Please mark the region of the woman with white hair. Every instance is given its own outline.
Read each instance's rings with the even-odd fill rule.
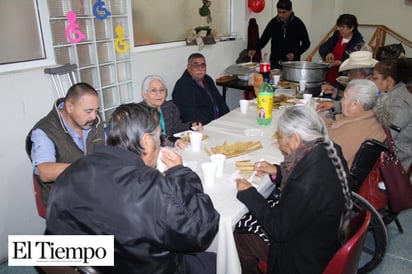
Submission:
[[[161,76],[157,75],[147,75],[142,82],[142,97],[144,100],[141,104],[146,104],[158,110],[160,115],[161,135],[164,140],[164,145],[172,146],[181,149],[186,149],[186,144],[181,139],[173,136],[173,134],[194,128],[197,130],[202,131],[203,127],[201,123],[196,121],[184,123],[180,118],[180,113],[176,105],[171,101],[166,101],[167,93],[167,89],[165,85],[165,82]]]
[[[347,167],[339,146],[333,144],[330,139],[325,125],[315,110],[307,106],[294,106],[284,110],[280,116],[278,124],[279,140],[279,148],[285,155],[284,161],[280,165],[273,165],[264,161],[254,164],[257,175],[268,174],[273,182],[280,185],[280,197],[276,206],[271,207],[263,196],[245,179],[236,179],[238,193],[237,198],[246,205],[250,212],[257,220],[267,234],[270,242],[269,247],[258,235],[251,233],[244,233],[234,234],[242,267],[242,273],[259,273],[258,264],[259,260],[268,261],[268,273],[321,273],[340,246],[340,242],[344,242],[347,237],[347,228],[350,218],[352,203],[346,175]]]
[[[390,125],[390,115],[387,111],[382,101],[378,97],[378,91],[377,87],[372,81],[363,79],[351,80],[345,89],[343,97],[341,100],[342,114],[336,115],[335,120],[325,118],[325,122],[328,128],[329,134],[331,139],[342,147],[343,154],[350,168],[358,150],[363,141],[372,138],[380,141],[384,141],[386,137],[383,127]]]

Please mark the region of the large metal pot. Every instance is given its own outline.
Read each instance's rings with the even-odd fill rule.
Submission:
[[[326,78],[326,74],[329,67],[329,65],[324,63],[311,62],[307,61],[287,61],[285,62],[281,62],[282,69],[283,75],[283,79],[289,81],[298,82],[301,80],[305,80],[309,83],[315,83],[324,82]]]

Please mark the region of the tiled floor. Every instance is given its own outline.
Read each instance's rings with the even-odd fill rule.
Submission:
[[[412,209],[399,214],[399,219],[404,229],[405,233],[400,234],[393,222],[387,226],[389,242],[388,245],[388,249],[382,262],[378,267],[371,272],[374,274],[403,274],[412,273]],[[37,274],[36,270],[32,267],[9,267],[6,262],[0,265],[0,274]]]

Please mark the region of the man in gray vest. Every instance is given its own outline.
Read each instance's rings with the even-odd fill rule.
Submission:
[[[26,150],[32,162],[36,180],[40,188],[40,194],[45,207],[47,203],[49,191],[57,177],[72,163],[78,159],[92,152],[92,145],[97,144],[105,144],[105,139],[104,126],[98,114],[99,106],[99,101],[97,92],[93,87],[86,83],[78,83],[70,87],[65,98],[58,99],[54,104],[53,109],[32,128],[26,138]]]

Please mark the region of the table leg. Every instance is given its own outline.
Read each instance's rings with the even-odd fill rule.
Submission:
[[[226,97],[227,87],[223,86],[222,89],[222,95],[225,102],[226,102]]]

